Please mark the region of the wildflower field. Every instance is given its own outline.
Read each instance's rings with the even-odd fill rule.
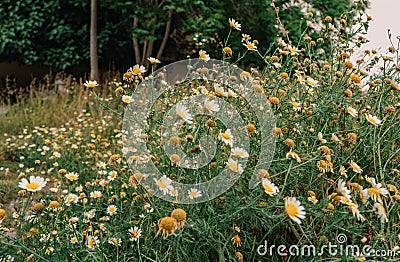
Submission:
[[[400,242],[399,192],[400,164],[400,70],[399,51],[400,37],[390,36],[393,45],[381,52],[362,49],[368,16],[349,22],[344,15],[338,19],[313,17],[311,13],[307,22],[310,30],[315,26],[321,26],[322,37],[315,39],[305,30],[299,43],[290,42],[290,34],[283,33],[273,48],[267,47],[242,31],[240,22],[231,19],[225,24],[230,35],[221,46],[220,57],[211,57],[203,50],[189,60],[199,64],[198,78],[169,85],[158,59],[149,57],[150,66],[135,65],[122,74],[107,75],[100,83],[66,77],[68,92],[56,92],[43,99],[33,87],[30,94],[19,97],[17,104],[6,104],[8,112],[0,116],[0,261],[307,261],[397,261]],[[167,87],[147,111],[140,107],[136,94],[145,88],[144,83],[157,80]],[[219,77],[209,77],[214,59],[220,59],[240,71],[226,82],[218,82]],[[213,189],[222,187],[221,194],[212,194],[199,186],[191,186],[179,191],[177,185],[195,185],[214,180]],[[242,121],[233,128],[233,121],[220,121],[214,116],[235,111]],[[242,58],[248,56],[259,59],[265,66],[258,68],[241,64]],[[241,95],[248,91],[265,98],[260,106]],[[128,112],[142,121],[143,125],[126,125]],[[316,255],[299,253],[304,245],[315,246]],[[230,41],[242,37],[242,49],[231,49]],[[346,246],[359,247],[359,252],[345,253]],[[149,164],[160,173],[142,171]],[[323,251],[330,244],[337,246],[334,252]],[[197,101],[179,102],[192,96],[200,97]],[[321,52],[321,45],[328,45],[330,52]],[[205,136],[213,139],[215,148],[207,143]],[[172,155],[164,152],[169,146],[175,150]],[[208,149],[215,149],[211,157],[204,152]],[[165,133],[167,123],[175,128]],[[152,94],[143,92],[148,100],[153,98]],[[202,114],[194,114],[194,108],[200,108]],[[365,246],[369,246],[368,253],[361,252]],[[41,87],[46,90],[51,87],[41,83]],[[271,122],[264,123],[265,117],[270,117]],[[196,168],[190,166],[195,158]],[[361,53],[354,52],[361,47]]]

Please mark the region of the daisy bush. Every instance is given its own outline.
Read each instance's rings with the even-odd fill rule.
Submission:
[[[251,79],[253,88],[265,94],[276,118],[276,126],[271,131],[276,141],[276,150],[269,169],[258,171],[259,186],[251,190],[249,185],[260,148],[260,126],[251,105],[228,86],[203,79],[177,83],[159,97],[148,116],[149,128],[135,130],[135,138],[145,141],[150,153],[136,152],[125,158],[122,125],[124,109],[134,101],[132,94],[162,61],[149,57],[150,66],[134,65],[119,78],[105,86],[89,80],[81,86],[90,92],[84,106],[67,121],[58,126],[30,126],[18,133],[4,133],[2,160],[15,163],[6,170],[1,168],[0,175],[14,178],[15,199],[0,205],[0,259],[31,259],[43,261],[87,260],[107,261],[254,261],[267,259],[256,252],[266,240],[271,245],[298,245],[311,244],[318,248],[330,242],[335,245],[338,234],[347,235],[346,245],[369,245],[375,249],[398,250],[400,241],[399,214],[400,139],[399,37],[389,37],[393,44],[386,51],[362,50],[369,17],[348,21],[345,15],[339,18],[314,18],[310,14],[300,43],[293,43],[285,30],[273,46],[265,46],[246,33],[240,22],[232,18],[226,23],[230,36],[219,46],[221,57],[214,57],[237,65],[247,56],[255,56],[264,65],[258,69],[245,64],[243,77]],[[153,182],[162,194],[176,195],[171,182],[194,183],[213,179],[226,167],[232,172],[241,174],[240,179],[225,193],[207,202],[189,205],[165,201],[154,196],[149,188],[139,183],[148,177],[132,167],[131,163],[152,161],[164,175]],[[205,135],[213,137],[217,143],[216,153],[210,163],[199,169],[185,169],[179,166],[181,159],[177,154],[167,155],[163,149],[162,125],[163,115],[176,105],[176,115],[184,121],[176,135],[168,138],[168,143],[177,144],[191,157],[203,152],[198,140]],[[209,115],[192,115],[180,100],[200,93],[208,97],[201,106],[210,113],[221,110],[214,97],[223,99],[237,110],[244,121],[243,127],[250,142],[250,150],[236,146],[238,141],[230,127]],[[296,260],[339,259],[342,255],[325,253],[320,257],[292,258]],[[192,187],[187,193],[190,199],[201,197],[204,192]],[[237,50],[230,47],[230,40],[242,38],[242,49]],[[196,56],[205,61],[212,59],[203,49]],[[268,260],[277,261],[290,258],[273,253]],[[372,258],[361,254],[354,254],[361,261]],[[321,38],[313,39],[314,31],[319,30]],[[100,87],[112,90],[108,95],[100,91]],[[248,159],[246,167],[241,165],[240,159]]]

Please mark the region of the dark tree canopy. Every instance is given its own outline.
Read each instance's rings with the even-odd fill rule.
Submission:
[[[122,1],[100,0],[98,4],[98,50],[100,67],[107,68],[113,63],[118,68],[123,68],[137,62],[137,56],[143,63],[143,57],[160,55],[160,59],[167,63],[193,54],[201,49],[205,49],[211,54],[219,58],[223,41],[228,35],[228,18],[234,18],[242,24],[242,32],[249,34],[261,44],[264,53],[274,41],[279,33],[275,10],[271,5],[271,0],[224,1],[216,0],[144,0]],[[0,4],[0,61],[15,60],[25,64],[36,64],[50,66],[57,69],[63,69],[89,62],[90,1],[76,0],[28,0],[24,1],[4,0]],[[364,0],[355,5],[349,0],[308,0],[296,1],[276,0],[275,5],[280,9],[279,16],[295,45],[307,26],[306,21],[306,10],[321,18],[328,16],[337,19],[345,12],[350,19],[366,9],[368,1]],[[240,40],[241,35],[237,34],[230,43],[233,50],[243,50]],[[165,39],[164,33],[168,26],[170,20],[170,32]],[[164,40],[166,45],[161,55],[159,51]],[[319,33],[315,30],[313,37],[317,37]],[[172,17],[167,15],[171,11]]]

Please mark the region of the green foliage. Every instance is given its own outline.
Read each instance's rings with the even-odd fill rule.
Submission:
[[[203,0],[188,1],[184,0],[150,1],[146,0],[134,1],[117,1],[106,0],[98,2],[98,49],[100,64],[104,67],[118,60],[117,68],[125,67],[133,63],[134,57],[132,38],[135,37],[142,45],[148,40],[154,41],[151,54],[155,56],[163,38],[166,23],[169,19],[166,14],[169,9],[174,11],[171,34],[168,38],[166,60],[181,59],[193,54],[207,45],[211,56],[215,57],[221,54],[222,40],[227,38],[228,32],[225,28],[228,18],[233,18],[243,24],[242,32],[249,34],[254,39],[264,46],[262,53],[267,52],[269,46],[274,43],[278,34],[282,36],[277,23],[275,10],[270,0],[229,1]],[[0,60],[17,60],[26,64],[39,64],[63,69],[87,62],[89,58],[89,31],[90,1],[74,0],[61,1],[57,0],[43,1],[35,0],[19,1],[5,0],[0,3]],[[353,12],[349,12],[350,0],[319,0],[317,1],[304,1],[301,5],[283,1],[275,1],[282,23],[290,34],[293,45],[297,44],[307,28],[304,6],[309,5],[305,10],[319,15],[321,19],[329,14],[335,21],[345,12],[349,21],[368,6],[367,0],[352,7]],[[248,56],[242,64],[260,65],[255,56]],[[239,38],[230,44],[233,50],[241,50],[242,44]],[[307,32],[315,39],[319,37],[319,30]],[[137,19],[137,26],[132,22]],[[328,43],[324,49],[329,50]]]
[[[24,1],[16,1],[6,0],[1,2],[0,7],[0,53],[3,59],[13,60],[17,59],[26,64],[41,64],[63,69],[79,63],[83,60],[81,50],[85,50],[87,26],[85,22],[85,12],[76,8],[75,1],[67,1],[62,3],[59,1],[40,1],[36,0]],[[70,14],[70,10],[76,11]]]

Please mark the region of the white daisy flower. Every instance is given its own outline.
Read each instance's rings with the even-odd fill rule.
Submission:
[[[353,117],[357,117],[358,115],[358,111],[352,107],[350,106],[348,106],[347,109],[347,113],[348,113]]]
[[[375,126],[381,125],[382,123],[380,122],[382,121],[377,118],[377,117],[370,114],[367,114],[366,117],[367,121]]]
[[[136,226],[134,227],[132,229],[132,227],[128,230],[128,234],[130,238],[130,241],[137,241],[141,235],[142,234],[142,230]]]
[[[234,138],[231,133],[230,129],[228,129],[224,132],[220,132],[219,135],[219,139],[225,143],[227,145],[231,146],[231,147],[233,146]]]
[[[173,190],[173,186],[171,184],[172,180],[164,175],[159,179],[157,180],[155,177],[154,180],[156,183],[158,187],[158,189],[162,191],[164,195],[169,193],[169,192]]]
[[[202,196],[202,192],[199,190],[194,188],[190,188],[192,189],[188,190],[188,194],[190,199],[194,199]]]
[[[218,112],[220,109],[219,105],[214,100],[210,100],[206,99],[204,102],[204,108],[208,111],[210,112],[208,113]]]
[[[191,114],[190,114],[188,110],[183,104],[179,103],[178,103],[176,107],[176,114],[182,119],[189,124],[192,124],[193,122],[193,118]]]
[[[122,97],[122,101],[127,104],[131,103],[133,100],[131,96],[123,95]]]
[[[262,182],[261,183],[264,190],[268,195],[272,196],[278,193],[279,191],[278,187],[273,184],[270,180],[266,178],[262,178]]]
[[[231,153],[234,156],[242,158],[248,158],[249,156],[248,152],[244,149],[243,148],[235,147],[236,148],[232,148]]]
[[[138,65],[136,65],[128,70],[130,72],[134,75],[138,75],[142,74],[146,72],[146,70],[144,66],[140,65],[136,64]]]
[[[199,58],[202,60],[206,61],[206,62],[210,60],[210,56],[205,52],[207,51],[201,50],[199,52]]]
[[[41,190],[45,187],[47,183],[44,178],[37,176],[30,176],[29,181],[28,180],[24,178],[19,182],[18,186],[21,188],[31,192],[36,192]]]
[[[150,57],[146,59],[150,62],[150,63],[154,65],[155,64],[161,63],[162,62],[158,59],[153,57]]]
[[[236,30],[241,31],[241,24],[236,21],[234,20],[236,19],[230,18],[228,20],[231,28]]]
[[[84,84],[84,86],[91,89],[98,86],[99,85],[96,80],[93,81],[89,80],[90,81],[86,81]]]
[[[228,92],[225,91],[223,87],[221,87],[221,85],[217,83],[214,83],[214,90],[216,95],[222,97],[228,97]]]
[[[239,162],[234,160],[230,158],[229,158],[227,163],[226,163],[230,170],[236,173],[240,173],[239,174],[243,173],[243,169],[242,165],[238,163]]]
[[[107,207],[107,212],[109,215],[113,215],[117,214],[117,207],[115,205],[111,205]]]
[[[285,200],[285,210],[289,217],[294,221],[299,224],[301,224],[301,220],[299,219],[304,219],[306,214],[305,209],[298,200],[294,197],[287,197]]]

